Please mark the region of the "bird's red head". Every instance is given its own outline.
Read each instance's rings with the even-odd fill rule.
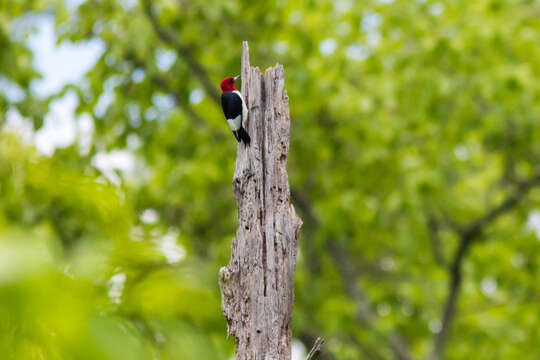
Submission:
[[[237,76],[235,77],[227,77],[222,81],[220,86],[223,93],[224,92],[230,92],[238,89],[235,88],[235,81],[241,76]]]

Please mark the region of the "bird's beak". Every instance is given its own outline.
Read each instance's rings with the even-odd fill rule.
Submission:
[[[241,75],[238,75],[233,78],[234,80],[235,81],[239,79]]]

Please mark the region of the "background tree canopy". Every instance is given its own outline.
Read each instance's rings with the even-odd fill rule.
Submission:
[[[283,62],[292,115],[291,146],[288,168],[295,206],[304,221],[296,277],[296,297],[293,321],[296,347],[310,347],[316,335],[328,339],[321,359],[537,359],[540,355],[540,229],[540,5],[537,1],[499,0],[258,1],[178,0],[0,0],[0,343],[0,353],[8,359],[229,359],[235,350],[233,340],[226,340],[217,281],[218,268],[227,263],[236,225],[236,208],[231,187],[236,145],[219,108],[219,80],[239,72],[242,39],[250,41],[251,63],[264,67]],[[33,33],[43,31],[41,19],[53,21],[58,43],[83,47],[93,42],[99,45],[98,57],[83,77],[47,94],[39,91],[41,58],[29,44]],[[72,99],[76,137],[46,154],[36,150],[35,139],[55,116],[51,109],[64,99]],[[12,129],[16,121],[30,127],[25,136]],[[128,164],[114,164],[111,153]],[[73,65],[88,60],[82,52]]]

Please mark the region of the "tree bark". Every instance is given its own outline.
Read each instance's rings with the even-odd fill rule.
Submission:
[[[250,66],[248,45],[245,41],[243,45],[241,78],[243,95],[249,111],[248,119],[244,121],[244,126],[251,137],[251,146],[238,143],[236,165],[233,181],[233,187],[238,207],[238,226],[236,236],[232,241],[231,257],[228,265],[220,269],[220,284],[222,296],[222,310],[227,321],[227,336],[234,335],[236,342],[236,360],[290,360],[291,324],[294,296],[294,273],[296,262],[298,233],[302,223],[291,204],[286,162],[289,146],[290,118],[287,94],[284,90],[284,67],[278,64],[266,70],[263,76],[259,68]]]

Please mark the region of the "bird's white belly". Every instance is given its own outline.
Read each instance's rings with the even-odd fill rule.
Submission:
[[[232,130],[233,131],[237,131],[240,129],[241,125],[241,120],[242,116],[240,115],[233,119],[227,119],[227,121],[229,124],[229,125]]]

